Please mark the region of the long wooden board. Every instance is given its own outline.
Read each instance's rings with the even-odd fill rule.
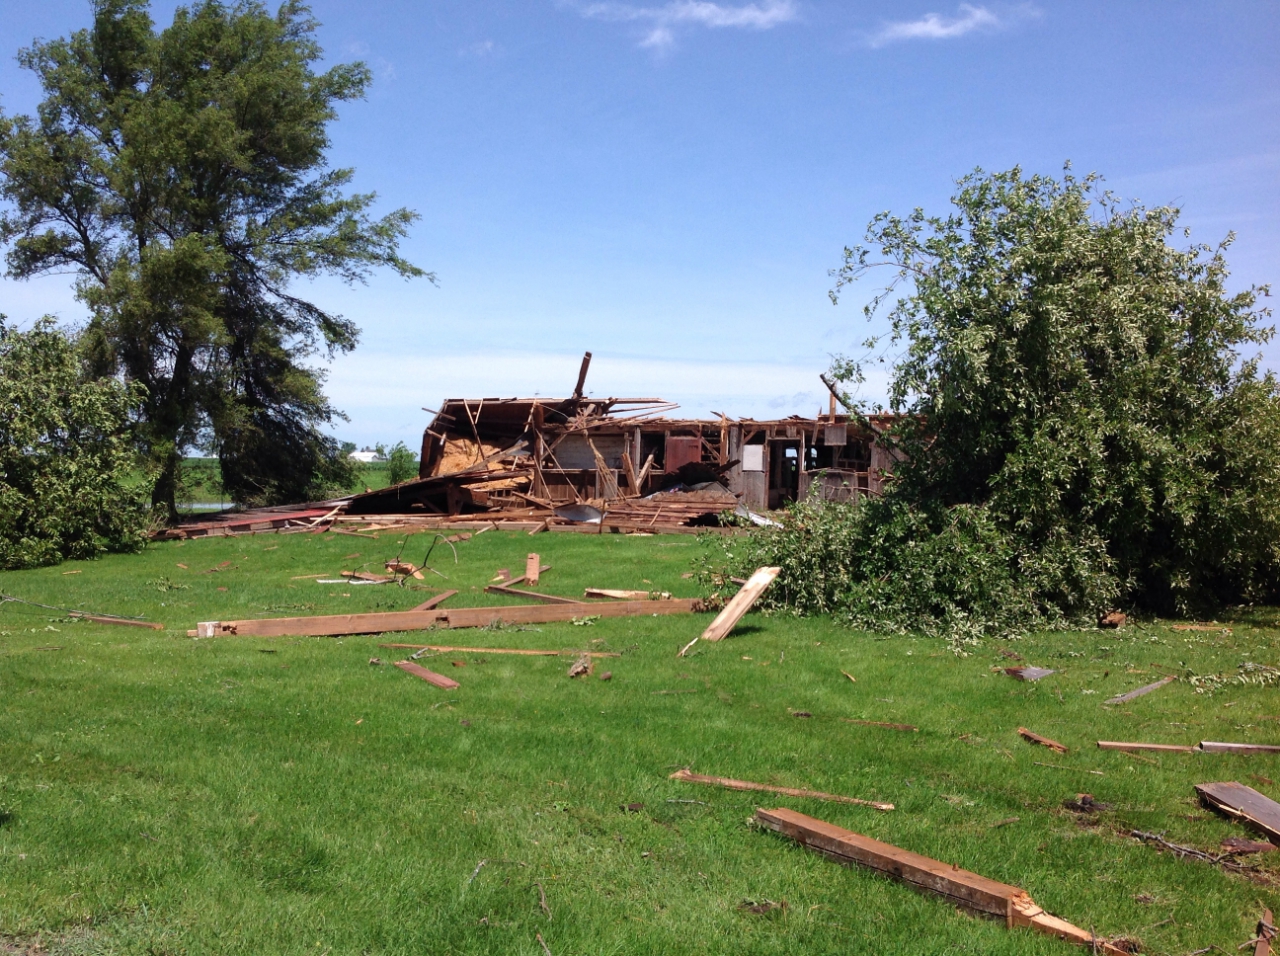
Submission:
[[[358,614],[202,622],[187,636],[200,637],[241,636],[265,637],[284,636],[333,636],[421,630],[436,627],[460,628],[507,624],[553,623],[587,615],[604,618],[695,613],[704,609],[699,599],[674,599],[670,601],[602,602],[598,604],[546,605],[523,605]]]
[[[1247,827],[1265,835],[1274,843],[1280,844],[1280,804],[1251,788],[1236,781],[1215,783],[1197,784],[1194,788],[1205,806],[1241,823]]]
[[[432,610],[449,598],[457,594],[457,589],[448,590],[436,595],[419,605],[411,609],[412,611],[419,612]]]
[[[701,635],[703,639],[710,641],[718,641],[725,637],[758,599],[782,570],[778,567],[763,567],[756,570],[747,582],[735,595]]]
[[[1004,920],[1007,927],[1028,927],[1110,956],[1122,956],[1126,952],[1087,931],[1049,914],[1039,907],[1024,890],[856,833],[788,809],[757,809],[755,817],[758,822],[840,863],[862,866],[905,883],[914,889],[938,894],[954,905]]]
[[[1030,742],[1050,749],[1063,754],[1067,753],[1069,748],[1062,744],[1056,741],[1033,732],[1024,727],[1018,727],[1018,734]]]
[[[394,662],[396,667],[433,685],[443,689],[450,690],[458,688],[460,684],[450,678],[427,669],[411,661]]]
[[[1211,753],[1246,754],[1271,753],[1280,753],[1280,746],[1244,743],[1201,741],[1198,749],[1204,752]]]
[[[157,630],[163,630],[165,626],[161,623],[98,615],[75,611],[70,611],[68,616],[96,623],[139,627]]]
[[[761,791],[797,797],[818,799],[871,807],[883,811],[890,811],[894,809],[894,804],[801,789],[783,787],[735,779],[695,774],[683,768],[670,775],[668,779],[725,787],[723,788],[745,791]]]
[[[1098,748],[1106,750],[1129,751],[1178,752],[1193,752],[1196,748],[1189,745],[1181,745],[1135,742],[1097,741]]]
[[[577,599],[517,589],[506,585],[490,585],[485,588],[486,592],[501,594],[535,600],[546,603],[557,604],[569,604],[582,605],[586,603]]]
[[[1155,691],[1176,680],[1175,676],[1169,676],[1160,680],[1106,700],[1102,703],[1109,705],[1122,704]]]

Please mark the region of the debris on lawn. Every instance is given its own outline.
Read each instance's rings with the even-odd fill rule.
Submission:
[[[408,577],[412,577],[418,580],[424,580],[425,578],[420,569],[414,564],[397,560],[385,562],[384,566],[386,570],[394,575],[399,575]]]
[[[540,945],[547,956],[553,956],[552,952],[539,932],[536,935],[536,940]]]
[[[378,645],[383,648],[428,650],[445,653],[465,653],[538,656],[557,656],[567,653],[573,653],[596,658],[617,658],[623,655],[617,652],[587,652],[533,649],[521,649],[432,645],[401,643],[385,643]]]
[[[449,690],[458,688],[461,684],[443,675],[437,674],[409,660],[395,662],[396,667],[437,687]]]
[[[624,812],[637,813],[643,809],[645,805],[643,802],[634,802],[625,804],[620,807]]]
[[[605,671],[600,675],[599,679],[602,681],[610,681],[613,675],[612,675],[611,671]]]
[[[528,583],[535,586],[538,584],[541,570],[540,559],[538,553],[528,553],[526,561],[526,567],[524,576]]]
[[[1062,806],[1072,812],[1088,814],[1109,810],[1112,805],[1095,799],[1091,793],[1078,793],[1075,799],[1064,800]]]
[[[1274,922],[1272,911],[1268,908],[1264,908],[1262,917],[1255,930],[1255,938],[1248,942],[1255,945],[1254,956],[1270,956],[1271,950],[1270,942],[1276,935],[1277,931]]]
[[[1117,629],[1124,626],[1127,622],[1127,617],[1123,612],[1115,611],[1111,611],[1104,615],[1099,620],[1098,624],[1099,628]]]
[[[1102,702],[1107,705],[1113,705],[1125,703],[1150,693],[1163,687],[1177,679],[1175,676],[1168,676],[1158,681],[1114,697]]]
[[[1035,681],[1055,673],[1055,670],[1031,666],[1003,668],[1004,673],[1019,680],[1026,681]]]
[[[845,718],[840,718],[842,721],[858,725],[866,726],[870,726],[906,732],[918,732],[919,728],[913,725],[859,719]]]
[[[751,577],[734,596],[701,635],[682,648],[677,656],[682,657],[700,638],[715,642],[724,638],[750,609],[781,571],[780,567],[761,567],[755,571]]]
[[[787,911],[788,905],[785,900],[779,903],[766,899],[759,901],[749,900],[743,900],[739,905],[737,909],[759,915],[764,915],[776,911]]]
[[[672,596],[669,592],[661,592],[634,590],[616,589],[587,588],[584,592],[584,597],[593,598],[605,598],[615,600],[670,600]]]
[[[1209,632],[1231,634],[1231,628],[1217,623],[1185,623],[1170,625],[1170,629],[1178,631]]]
[[[894,810],[894,804],[801,789],[790,788],[720,777],[695,774],[686,769],[676,771],[668,777],[673,780],[718,786],[733,790],[770,792],[796,797],[818,799],[870,807],[885,812]]]
[[[1129,751],[1178,752],[1194,752],[1195,747],[1188,745],[1160,744],[1156,743],[1105,741],[1097,741],[1097,748],[1106,750]]]
[[[368,660],[369,665],[376,666],[382,665],[383,661],[377,657],[372,657]]]
[[[437,607],[446,600],[454,596],[459,592],[455,589],[443,591],[409,610],[417,612],[428,611]]]
[[[1169,851],[1179,858],[1190,858],[1216,865],[1233,872],[1251,872],[1257,868],[1236,862],[1232,859],[1235,854],[1229,852],[1221,854],[1211,854],[1193,847],[1173,843],[1165,839],[1163,833],[1158,834],[1136,830],[1130,832],[1131,837],[1145,843],[1149,843]]]
[[[1273,842],[1280,842],[1280,805],[1248,786],[1233,781],[1229,782],[1198,784],[1193,787],[1199,795],[1202,805],[1265,835]]]
[[[757,809],[755,816],[756,821],[840,863],[864,866],[886,876],[898,879],[917,889],[939,894],[950,903],[975,912],[1004,920],[1007,927],[1027,927],[1109,956],[1121,956],[1133,952],[1130,942],[1103,938],[1047,913],[1021,888],[999,882],[939,861],[861,835],[800,813],[785,809]]]
[[[590,674],[593,666],[592,658],[588,655],[584,654],[577,658],[569,668],[567,673],[570,678],[575,678],[581,676]]]
[[[1211,741],[1201,741],[1197,748],[1202,752],[1215,753],[1242,754],[1241,755],[1264,753],[1280,753],[1280,746],[1244,743],[1215,742]]]
[[[1278,849],[1276,845],[1269,842],[1259,842],[1237,837],[1229,837],[1221,840],[1221,846],[1231,855],[1242,855],[1274,851]]]
[[[1035,733],[1024,727],[1019,727],[1017,732],[1022,737],[1030,742],[1050,749],[1056,752],[1064,754],[1068,752],[1068,748],[1064,745],[1054,740],[1047,738]]]
[[[841,669],[841,673],[848,678],[851,682],[856,683],[856,678],[851,674],[846,671],[842,670]]]
[[[570,605],[517,605],[423,611],[381,612],[356,614],[201,622],[186,634],[193,637],[246,636],[333,636],[419,630],[435,627],[454,628],[486,627],[496,624],[527,624],[570,621],[582,614],[583,603]],[[674,599],[660,602],[604,602],[589,605],[596,617],[619,617],[682,614],[690,614],[704,609],[700,599]]]
[[[113,615],[99,614],[92,613],[29,601],[9,595],[0,593],[0,604],[11,602],[60,612],[70,617],[89,621],[94,623],[140,627],[156,630],[163,630],[165,626],[161,623]]]

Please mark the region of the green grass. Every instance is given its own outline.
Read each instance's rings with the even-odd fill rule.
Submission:
[[[203,512],[231,506],[231,502],[220,484],[220,470],[217,458],[188,458],[183,459],[182,469],[183,489],[179,504],[185,504],[188,512]],[[366,490],[378,490],[389,486],[389,462],[375,462],[357,466],[356,480],[347,492],[362,492]],[[216,507],[197,507],[211,504]]]
[[[1280,797],[1280,759],[1202,755],[1134,756],[1095,750],[1096,739],[1275,741],[1277,690],[1237,686],[1199,696],[1183,681],[1114,711],[1102,699],[1155,679],[1158,665],[1203,673],[1233,671],[1243,659],[1276,664],[1276,614],[1259,611],[1227,637],[1144,625],[1113,633],[1053,635],[984,647],[960,660],[929,639],[872,637],[823,621],[751,615],[727,641],[675,655],[708,616],[621,619],[435,634],[433,642],[501,647],[597,648],[624,654],[596,665],[614,679],[567,678],[570,659],[448,653],[422,662],[461,681],[447,693],[369,658],[398,659],[375,639],[188,639],[197,620],[411,608],[429,593],[386,586],[322,585],[293,576],[379,566],[405,539],[384,533],[376,540],[337,535],[274,535],[154,545],[143,554],[0,575],[0,591],[34,601],[165,621],[164,633],[90,624],[13,602],[0,605],[0,941],[41,939],[53,952],[157,954],[541,954],[537,932],[554,954],[1067,954],[1068,945],[972,917],[884,879],[839,867],[747,822],[755,806],[786,806],[1025,888],[1048,910],[1088,928],[1140,937],[1150,953],[1184,953],[1214,944],[1229,952],[1248,937],[1264,903],[1276,908],[1280,865],[1263,856],[1255,881],[1159,853],[1126,837],[1135,826],[1209,849],[1241,830],[1196,806],[1192,783],[1236,779]],[[427,584],[462,589],[453,606],[498,603],[481,589],[499,566],[518,573],[532,548],[551,566],[541,589],[576,596],[586,586],[666,589],[681,597],[699,593],[686,573],[701,546],[692,538],[488,533],[433,553]],[[666,776],[686,764],[694,770],[895,802],[895,812],[676,784]],[[1003,647],[1060,672],[1032,685],[993,672]],[[1115,807],[1089,821],[1063,810],[1060,802],[1084,790]],[[1063,757],[1019,740],[1022,725],[1074,748]],[[921,732],[907,734],[844,723],[838,717],[914,723]],[[738,909],[743,900],[787,901],[786,911],[762,916]],[[420,561],[429,539],[419,534],[403,546],[406,560]]]

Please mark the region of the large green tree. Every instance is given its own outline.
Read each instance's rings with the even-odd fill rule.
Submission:
[[[889,327],[884,340],[873,344],[892,366],[890,406],[905,415],[886,438],[903,456],[885,496],[858,509],[803,512],[788,531],[769,536],[749,560],[780,559],[790,569],[777,592],[806,608],[846,608],[858,623],[959,633],[1093,621],[1112,606],[1189,614],[1229,603],[1280,598],[1280,387],[1250,353],[1272,336],[1258,286],[1231,289],[1223,245],[1176,245],[1178,209],[1120,205],[1095,178],[1028,176],[1015,169],[993,174],[978,171],[961,180],[949,215],[877,216],[863,245],[846,250],[833,298],[851,281],[887,270],[893,278],[865,312]],[[858,362],[840,362],[834,370],[846,383],[862,375]]]
[[[71,271],[92,317],[86,334],[99,374],[120,374],[146,389],[138,436],[156,477],[152,504],[173,514],[181,454],[190,445],[216,448],[226,489],[239,502],[270,502],[305,498],[350,480],[347,463],[320,427],[339,415],[322,393],[322,375],[306,363],[310,356],[354,349],[359,332],[352,323],[291,291],[292,280],[329,274],[360,282],[378,265],[408,277],[428,275],[399,256],[398,246],[416,215],[405,208],[374,218],[375,195],[348,192],[353,171],[327,167],[328,129],[339,103],[361,97],[371,78],[363,63],[343,64],[317,73],[316,24],[303,4],[289,0],[273,15],[256,2],[227,5],[210,0],[176,10],[171,26],[156,32],[145,0],[94,0],[92,27],[21,51],[20,63],[37,75],[45,93],[36,117],[0,115],[0,193],[9,203],[0,223],[10,276],[18,278]]]

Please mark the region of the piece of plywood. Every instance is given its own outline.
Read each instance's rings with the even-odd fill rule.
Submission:
[[[1158,681],[1106,700],[1103,704],[1112,705],[1126,703],[1130,701],[1159,689],[1176,680],[1176,676],[1169,676]]]
[[[807,790],[783,787],[728,778],[695,774],[685,768],[670,775],[669,779],[717,786],[742,791],[758,791],[776,793],[791,796],[818,799],[871,807],[883,811],[890,811],[894,809],[893,804]]]
[[[703,633],[701,638],[710,641],[718,641],[727,635],[738,622],[750,609],[781,571],[780,567],[763,567],[756,570]]]
[[[858,865],[903,882],[915,889],[940,895],[949,902],[965,909],[1004,920],[1007,927],[1028,927],[1110,956],[1122,956],[1126,952],[1092,933],[1047,913],[1022,889],[862,835],[788,809],[757,809],[755,819],[760,823],[840,863]]]
[[[459,688],[459,683],[445,676],[429,670],[411,661],[395,661],[396,667],[433,685],[448,690]]]
[[[1106,750],[1129,751],[1178,752],[1193,752],[1196,748],[1189,745],[1180,745],[1137,742],[1097,741],[1098,748]]]
[[[411,609],[410,611],[419,612],[432,610],[449,598],[457,594],[457,589],[447,590],[433,597]]]
[[[464,628],[489,626],[495,624],[533,624],[572,620],[585,615],[603,618],[687,614],[704,610],[699,599],[674,599],[669,601],[605,602],[597,604],[520,605],[415,611],[203,622],[188,636],[209,637],[232,636],[274,637],[279,636],[332,636],[421,630],[434,627]]]
[[[1198,784],[1194,787],[1204,805],[1266,836],[1274,843],[1280,843],[1280,804],[1251,788],[1236,781]]]
[[[1054,740],[1047,738],[1035,733],[1024,727],[1018,727],[1018,734],[1031,743],[1046,747],[1057,752],[1066,754],[1069,749],[1064,745]]]
[[[537,585],[539,581],[541,565],[540,562],[540,556],[536,553],[529,553],[526,560],[525,579],[530,585]]]

